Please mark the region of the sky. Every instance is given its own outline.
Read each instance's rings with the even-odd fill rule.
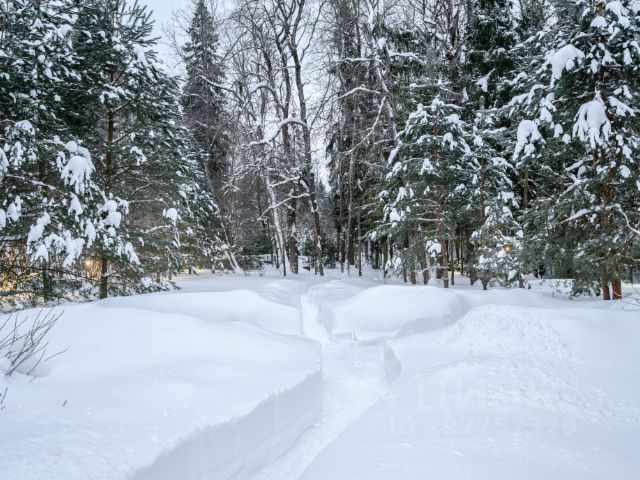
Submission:
[[[172,20],[172,13],[187,6],[190,0],[140,0],[140,4],[145,4],[153,11],[152,18],[154,21],[154,32],[156,37],[163,37],[160,41],[161,45],[158,46],[159,53],[163,59],[169,63],[171,53],[169,47],[165,44],[163,27],[170,24]]]
[[[170,22],[172,11],[183,7],[187,5],[188,0],[141,0],[141,3],[146,4],[153,12],[153,19],[157,22],[155,26],[158,34],[161,34],[161,29],[162,25]]]

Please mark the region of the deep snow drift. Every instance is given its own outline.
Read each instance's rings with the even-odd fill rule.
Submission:
[[[321,388],[320,357],[317,343],[300,337],[278,335],[235,320],[235,316],[224,322],[222,313],[231,301],[239,301],[238,310],[245,311],[256,297],[237,291],[217,302],[202,302],[188,294],[162,294],[69,306],[51,332],[49,352],[66,351],[50,360],[31,384],[26,377],[11,376],[0,421],[0,476],[3,480],[54,479],[138,479],[243,478],[292,446],[301,431],[316,422]],[[281,314],[283,306],[266,301],[256,302],[265,316]],[[179,313],[159,313],[164,310],[197,314],[198,318]],[[135,303],[146,304],[148,308],[131,308]],[[213,320],[205,319],[207,308]],[[283,323],[294,319],[282,316]]]
[[[437,287],[386,285],[367,280],[343,278],[331,271],[332,278],[322,280],[305,273],[295,280],[266,276],[189,277],[179,280],[183,291],[65,306],[62,318],[50,334],[50,353],[69,349],[44,364],[32,382],[25,376],[0,377],[8,391],[0,417],[0,479],[126,479],[132,480],[219,479],[285,480],[290,479],[512,479],[636,479],[640,466],[640,311],[625,303],[552,297],[550,289],[480,291],[459,285],[447,291]]]
[[[384,399],[371,408],[321,454],[305,472],[304,479],[422,479],[426,478],[523,479],[635,479],[640,471],[640,377],[639,364],[640,319],[637,314],[582,309],[556,310],[490,305],[476,308],[450,327],[389,342],[385,356],[387,370],[396,380]]]

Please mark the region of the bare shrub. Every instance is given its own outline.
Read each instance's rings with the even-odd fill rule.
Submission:
[[[6,376],[10,376],[16,372],[31,376],[43,360],[48,360],[62,351],[45,358],[49,343],[45,338],[63,313],[56,313],[51,309],[41,309],[35,318],[26,315],[22,316],[18,313],[10,314],[5,320],[0,323],[0,360],[4,359]]]

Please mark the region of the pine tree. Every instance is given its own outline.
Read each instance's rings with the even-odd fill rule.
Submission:
[[[76,263],[82,252],[94,242],[100,222],[91,213],[88,204],[101,193],[91,178],[94,168],[90,153],[79,144],[78,138],[63,121],[74,94],[71,88],[79,78],[75,70],[77,59],[73,47],[71,31],[77,12],[72,2],[53,2],[46,4],[29,0],[11,0],[0,5],[3,27],[0,46],[0,105],[3,133],[0,139],[0,181],[3,193],[0,206],[0,226],[4,284],[9,285],[9,294],[27,295],[29,299],[62,297],[79,287],[78,279],[83,273]],[[35,271],[40,272],[36,277],[30,274]]]
[[[449,100],[453,95],[444,82],[439,81],[434,88],[435,92],[429,105],[425,106],[420,104],[407,120],[405,128],[398,134],[398,146],[390,156],[391,170],[387,177],[389,187],[382,197],[386,203],[384,211],[384,227],[389,235],[395,237],[397,243],[403,250],[403,256],[413,279],[415,263],[420,263],[422,269],[426,269],[426,255],[436,247],[441,255],[440,269],[445,287],[448,287],[448,254],[447,243],[453,234],[452,227],[465,191],[466,175],[463,159],[471,152],[466,139],[468,128],[459,115],[460,108]],[[413,235],[414,230],[420,234]]]
[[[515,28],[509,2],[502,0],[477,0],[469,3],[469,14],[470,20],[467,26],[467,34],[465,40],[466,59],[465,66],[465,73],[469,80],[467,87],[473,109],[491,109],[502,106],[510,100],[509,85],[505,80],[511,76],[515,66],[515,57],[512,51],[517,42]]]
[[[210,182],[210,187],[218,201],[223,200],[224,184],[228,177],[229,135],[228,114],[226,110],[226,101],[223,89],[223,83],[225,79],[223,61],[218,53],[219,41],[214,20],[205,0],[198,0],[188,32],[189,39],[183,48],[186,73],[186,81],[183,89],[182,102],[185,122],[199,147],[206,153],[205,166]]]
[[[471,152],[466,161],[466,168],[472,175],[466,189],[468,196],[465,202],[465,219],[475,227],[469,239],[474,248],[473,263],[469,269],[480,279],[485,290],[489,283],[496,280],[504,284],[521,277],[522,272],[520,263],[522,231],[516,217],[518,205],[511,178],[514,168],[508,160],[498,154],[494,145],[502,146],[506,143],[503,138],[501,128],[495,128],[494,117],[482,108],[476,114],[473,131]]]
[[[95,180],[104,192],[103,198],[96,199],[95,210],[101,213],[105,227],[98,236],[92,250],[100,263],[99,296],[104,297],[110,293],[125,293],[159,288],[162,274],[170,275],[179,265],[173,218],[166,218],[167,211],[178,206],[180,199],[176,178],[181,176],[180,166],[186,151],[177,104],[177,84],[161,68],[156,59],[150,12],[136,2],[121,0],[92,0],[82,4],[76,32],[81,80],[77,94],[80,106],[67,120],[84,140],[96,164]],[[121,220],[121,212],[130,212],[125,222]],[[120,225],[119,234],[113,229]]]
[[[555,233],[564,232],[565,254],[574,258],[573,267],[576,280],[591,283],[598,278],[605,299],[610,297],[609,284],[613,286],[613,298],[621,298],[620,278],[622,269],[637,263],[637,249],[640,217],[637,209],[639,190],[635,180],[639,175],[638,156],[640,138],[636,114],[638,110],[640,55],[637,39],[640,31],[640,9],[631,1],[591,2],[577,1],[562,2],[556,14],[559,20],[546,34],[538,37],[544,55],[533,75],[522,75],[531,89],[513,100],[525,117],[520,123],[516,153],[532,155],[536,142],[543,153],[544,169],[553,172],[552,183],[561,187],[552,203],[539,201],[547,216],[546,226],[537,239],[546,242]]]
[[[480,0],[469,3],[469,19],[465,41],[466,61],[464,66],[468,98],[466,114],[473,126],[472,154],[468,161],[469,168],[474,172],[469,189],[470,197],[476,201],[468,202],[463,222],[464,230],[470,232],[467,260],[472,282],[479,276],[485,290],[490,280],[506,278],[510,269],[505,263],[517,258],[516,251],[505,255],[504,247],[513,248],[515,242],[511,241],[513,234],[521,229],[517,226],[518,201],[513,182],[516,173],[509,162],[510,139],[503,132],[508,129],[509,120],[502,110],[512,94],[509,80],[514,74],[516,56],[512,55],[517,40],[510,3],[499,0]]]
[[[185,177],[181,184],[180,190],[181,204],[178,233],[181,250],[181,265],[192,271],[197,268],[203,268],[213,270],[217,268],[223,269],[227,263],[228,253],[228,246],[220,237],[220,211],[208,188],[208,179],[206,173],[201,168],[202,162],[196,158],[196,154],[192,154],[186,157]]]

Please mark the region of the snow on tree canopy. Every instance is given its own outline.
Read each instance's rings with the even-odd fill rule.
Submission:
[[[618,22],[625,28],[629,26],[630,24],[628,17],[629,11],[620,1],[611,1],[605,4],[605,10],[609,11],[615,14],[618,18]],[[635,4],[637,5],[632,5],[632,8],[640,8],[640,4]]]
[[[630,107],[615,97],[613,96],[609,96],[608,99],[609,104],[614,108],[614,112],[616,116],[624,116],[628,115],[632,116],[636,115],[634,109]]]
[[[584,53],[572,45],[568,44],[551,54],[550,58],[548,62],[551,66],[552,70],[551,82],[552,86],[556,80],[560,79],[564,70],[572,70],[576,64],[576,60],[581,60],[585,57]]]
[[[18,220],[20,216],[20,197],[18,196],[15,201],[10,204],[6,211],[0,207],[0,229],[5,228],[9,219],[14,222]],[[17,201],[18,207],[16,204]]]
[[[522,120],[519,125],[517,131],[517,140],[513,157],[515,159],[519,157],[520,153],[524,150],[524,156],[526,157],[531,155],[535,151],[534,142],[542,140],[542,137],[535,122],[531,120]]]
[[[76,194],[84,191],[84,185],[90,178],[94,170],[93,164],[90,159],[87,151],[83,149],[78,150],[85,155],[72,155],[71,157],[63,169],[61,175],[66,184],[73,186]]]
[[[14,222],[18,220],[21,214],[22,205],[22,201],[20,196],[16,196],[13,202],[9,206],[7,210],[7,216]]]
[[[130,242],[127,242],[124,246],[122,254],[125,257],[131,262],[134,264],[140,264],[140,262],[136,252],[133,246]]]
[[[79,199],[76,195],[72,195],[69,208],[69,213],[75,214],[74,215],[76,220],[78,220],[80,215],[82,214],[84,210],[81,203]]]
[[[592,19],[592,20],[590,24],[590,27],[595,28],[601,28],[605,29],[608,25],[606,19],[601,16],[597,16]]]
[[[104,225],[113,227],[118,228],[120,225],[122,214],[117,211],[118,204],[115,200],[111,199],[106,201],[102,208],[102,212],[106,212],[107,215],[103,222]]]
[[[75,261],[79,258],[83,250],[85,243],[83,239],[77,238],[73,238],[69,232],[65,232],[64,241],[64,249],[67,253],[63,262],[63,266],[67,268],[71,267]]]
[[[45,227],[51,223],[50,217],[48,213],[44,212],[42,216],[37,220],[35,225],[31,226],[28,236],[27,240],[27,244],[37,243],[43,236]]]
[[[573,128],[573,136],[578,138],[583,141],[588,140],[593,149],[598,145],[607,143],[611,132],[611,124],[607,117],[605,105],[598,93],[595,99],[582,105],[581,106],[576,117],[576,121]]]
[[[164,209],[163,216],[168,219],[174,224],[177,222],[178,218],[178,211],[174,208],[170,208],[165,210]]]

